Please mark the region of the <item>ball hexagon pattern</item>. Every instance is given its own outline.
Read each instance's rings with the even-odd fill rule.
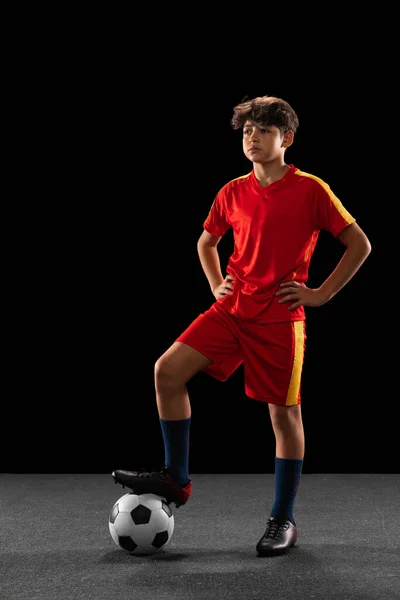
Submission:
[[[117,546],[133,555],[145,555],[154,554],[167,545],[171,539],[174,529],[174,516],[172,510],[162,497],[154,494],[145,494],[137,495],[131,492],[124,495],[115,502],[109,514],[109,530],[112,538]]]

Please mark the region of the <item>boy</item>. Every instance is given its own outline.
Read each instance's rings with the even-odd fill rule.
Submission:
[[[155,367],[156,398],[165,451],[165,466],[159,471],[149,473],[117,470],[112,473],[114,481],[130,488],[137,494],[153,492],[180,506],[187,503],[193,485],[189,477],[188,458],[191,409],[186,384],[200,369],[224,382],[243,362],[246,396],[267,403],[276,442],[275,463],[275,497],[265,532],[255,547],[258,555],[271,555],[284,552],[296,544],[297,532],[293,509],[303,465],[305,444],[301,412],[300,386],[306,336],[304,306],[315,307],[325,304],[351,279],[370,253],[371,247],[368,238],[324,181],[285,162],[285,152],[292,144],[299,123],[297,115],[289,104],[281,98],[263,96],[242,102],[233,108],[232,129],[243,129],[243,152],[252,163],[252,171],[225,184],[216,195],[197,245],[200,262],[216,300],[206,312],[198,316],[157,361]],[[327,230],[344,244],[345,251],[336,268],[318,288],[307,288],[308,268],[321,229]],[[225,278],[221,271],[217,245],[230,226],[234,232],[234,250],[229,259]]]

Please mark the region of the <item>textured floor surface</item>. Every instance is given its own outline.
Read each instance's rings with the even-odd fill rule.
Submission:
[[[303,474],[297,496],[295,512],[299,536],[297,546],[284,555],[275,557],[258,557],[254,547],[264,531],[274,495],[273,474],[217,474],[192,474],[193,492],[188,504],[174,511],[175,527],[171,541],[155,555],[144,557],[132,556],[115,545],[109,533],[108,516],[113,504],[127,491],[115,485],[108,474],[0,474],[0,600],[7,600],[280,600],[400,600],[400,474]]]

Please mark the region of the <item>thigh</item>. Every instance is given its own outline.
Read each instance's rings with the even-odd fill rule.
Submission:
[[[210,309],[198,316],[180,336],[175,340],[175,344],[184,344],[202,355],[209,361],[200,368],[208,374],[224,382],[242,362],[241,348],[238,339],[238,330],[234,319],[225,311],[213,305]]]
[[[187,344],[180,342],[174,342],[158,360],[155,367],[155,372],[158,377],[163,375],[181,383],[185,383],[198,372],[203,369],[212,364],[211,360],[201,353]]]
[[[301,380],[304,357],[306,336],[305,321],[296,321],[258,325],[247,325],[243,330],[241,339],[244,362],[245,384],[246,394],[254,399],[277,405],[288,406],[293,406],[301,403]]]

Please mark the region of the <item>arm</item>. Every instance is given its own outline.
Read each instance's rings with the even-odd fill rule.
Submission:
[[[346,246],[346,250],[336,267],[319,288],[313,289],[294,281],[287,281],[280,284],[281,289],[275,294],[282,297],[278,303],[289,302],[295,302],[287,307],[290,311],[300,306],[321,306],[330,300],[336,293],[342,289],[355,274],[363,263],[371,251],[371,245],[367,237],[357,223],[353,222],[342,230],[337,238]]]
[[[197,242],[197,247],[200,261],[204,272],[208,280],[212,293],[224,280],[221,270],[219,255],[218,256],[217,246],[222,236],[215,236],[209,233],[205,229]]]
[[[342,289],[355,274],[363,263],[371,251],[371,245],[366,235],[355,221],[342,230],[337,238],[346,246],[346,251],[336,267],[319,288],[319,292],[324,299],[324,303],[331,299],[336,293]]]

